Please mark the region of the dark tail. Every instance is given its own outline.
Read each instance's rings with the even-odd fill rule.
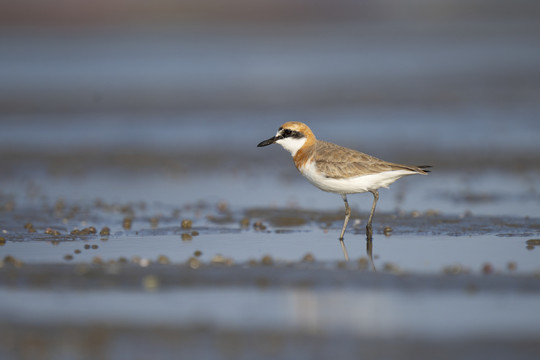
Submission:
[[[421,165],[416,167],[421,170],[424,173],[428,173],[432,172],[429,170],[425,170],[432,167],[433,166],[428,165]]]

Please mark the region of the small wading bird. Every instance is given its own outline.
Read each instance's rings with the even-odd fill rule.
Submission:
[[[344,235],[351,213],[347,198],[347,194],[368,192],[372,193],[374,198],[366,228],[366,235],[369,243],[372,239],[372,221],[379,195],[378,189],[382,187],[386,188],[395,181],[404,176],[416,174],[427,175],[429,166],[412,166],[390,163],[366,154],[328,142],[318,140],[308,126],[300,122],[286,122],[279,129],[275,136],[261,142],[256,146],[261,147],[277,143],[291,153],[297,169],[315,186],[324,191],[341,194],[345,207],[345,217],[340,239],[346,260],[348,257],[343,242]]]

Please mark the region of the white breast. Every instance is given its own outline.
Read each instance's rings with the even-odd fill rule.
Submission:
[[[404,176],[415,174],[418,174],[411,170],[394,170],[381,172],[376,174],[362,175],[353,177],[338,179],[326,177],[323,173],[319,172],[316,167],[314,161],[312,161],[307,163],[299,169],[303,176],[304,176],[314,185],[320,189],[329,192],[344,194],[360,193],[378,189],[382,187],[386,188],[395,181]]]

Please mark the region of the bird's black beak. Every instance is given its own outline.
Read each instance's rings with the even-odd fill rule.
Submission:
[[[261,142],[256,146],[258,147],[262,147],[270,145],[275,143],[279,138],[276,136],[273,137],[268,139]]]

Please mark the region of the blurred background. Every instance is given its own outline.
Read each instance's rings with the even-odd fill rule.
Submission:
[[[374,358],[427,358],[522,359],[539,358],[538,265],[540,189],[540,2],[533,0],[49,0],[0,0],[0,313],[0,358],[167,358],[182,357],[268,359]],[[368,267],[364,228],[372,194],[349,196],[353,213],[346,237],[351,260],[347,269],[336,237],[344,221],[341,197],[319,191],[299,175],[286,151],[277,146],[256,148],[286,121],[305,121],[319,138],[353,148],[389,161],[415,165],[434,165],[431,175],[404,178],[382,192],[375,217],[374,261],[380,274],[357,271]],[[106,235],[71,235],[90,228]]]
[[[440,174],[446,171],[467,173],[494,170],[502,174],[535,171],[540,167],[540,6],[536,1],[470,0],[361,1],[265,0],[198,1],[192,0],[111,0],[103,1],[61,0],[37,1],[2,1],[0,15],[0,158],[4,179],[16,179],[3,189],[18,185],[22,176],[75,175],[126,173],[189,176],[196,174],[236,174],[231,185],[252,176],[269,175],[265,168],[291,179],[298,177],[287,154],[280,149],[255,149],[256,143],[273,135],[282,122],[294,120],[306,122],[321,139],[338,143],[396,162],[434,165]],[[189,188],[204,199],[206,189]],[[213,196],[217,198],[229,188],[221,187]],[[507,178],[499,187],[509,187]]]

